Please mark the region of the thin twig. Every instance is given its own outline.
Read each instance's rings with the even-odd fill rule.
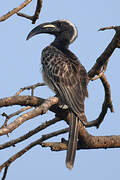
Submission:
[[[27,106],[27,107],[22,108],[19,110],[15,112],[10,114],[11,115],[7,115],[5,112],[0,115],[7,117],[6,118],[4,123],[0,128],[0,129],[7,126],[8,120],[13,117],[20,114],[21,113],[32,108],[31,106]]]
[[[101,28],[97,31],[101,31],[113,29],[115,30],[116,26],[110,26],[108,27]]]
[[[11,16],[19,11],[29,4],[32,0],[25,0],[23,3],[16,8],[14,8],[14,9],[10,11],[6,14],[1,17],[0,18],[0,22],[1,22],[7,19]]]
[[[5,180],[8,170],[8,166],[6,166],[4,170],[4,174],[3,175],[2,180]]]
[[[17,13],[17,15],[28,19],[32,21],[32,24],[35,24],[36,20],[39,19],[39,15],[42,7],[42,0],[38,0],[37,3],[35,12],[33,16],[32,16],[22,13],[18,12],[20,13]]]
[[[110,26],[108,27],[101,28],[97,31],[111,30],[110,29],[117,31],[119,31],[120,30],[120,26]]]
[[[21,95],[19,94],[26,90],[32,90],[32,91],[36,88],[41,86],[45,86],[47,84],[43,83],[37,83],[30,86],[27,86],[23,88],[19,88],[21,89],[14,95],[16,96]],[[32,93],[33,95],[33,92]]]

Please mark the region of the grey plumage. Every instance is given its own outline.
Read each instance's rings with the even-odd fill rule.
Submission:
[[[77,57],[68,49],[69,45],[76,39],[77,35],[77,30],[75,26],[70,21],[64,20],[59,20],[51,23],[45,23],[38,26],[32,30],[29,34],[27,38],[28,39],[37,34],[42,33],[47,33],[55,35],[55,39],[53,43],[49,46],[43,49],[41,58],[43,79],[48,85],[57,95],[60,99],[62,104],[66,104],[69,108],[69,109],[71,116],[70,124],[69,139],[67,155],[66,160],[66,165],[70,170],[73,166],[77,147],[78,132],[79,120],[83,122],[87,120],[86,119],[84,112],[84,104],[85,96],[88,96],[87,88],[88,78],[87,73],[85,69],[79,61]]]
[[[87,83],[87,74],[84,72],[86,72],[84,68],[80,63],[77,58],[76,56],[76,60],[74,55],[74,62],[70,55],[69,56],[65,56],[64,53],[55,47],[53,46],[47,46],[42,52],[42,56],[41,56],[43,68],[43,77],[45,81],[49,81],[47,83],[54,92],[60,97],[63,104],[67,104],[70,109],[77,115],[79,116],[80,112],[84,112],[84,99],[86,95],[87,97],[87,87],[86,89]]]

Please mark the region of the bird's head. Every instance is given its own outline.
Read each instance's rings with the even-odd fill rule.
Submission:
[[[69,21],[67,20],[57,20],[55,21],[41,24],[36,27],[28,34],[27,39],[27,40],[34,36],[35,35],[43,33],[47,33],[50,34],[55,35],[56,39],[54,40],[59,41],[65,42],[69,44],[73,42],[76,38],[78,34],[76,26]]]

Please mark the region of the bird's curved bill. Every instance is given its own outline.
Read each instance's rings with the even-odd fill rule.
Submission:
[[[26,39],[27,40],[28,40],[32,37],[38,34],[42,33],[46,33],[53,34],[51,33],[55,30],[56,26],[50,23],[43,23],[45,24],[41,24],[34,28],[28,35]]]

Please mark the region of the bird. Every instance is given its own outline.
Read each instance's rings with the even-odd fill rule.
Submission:
[[[49,87],[51,89],[52,89],[59,98],[62,105],[67,105],[70,115],[69,127],[68,146],[66,158],[66,166],[71,170],[73,167],[77,148],[78,136],[79,126],[80,120],[83,124],[88,121],[87,120],[87,119],[84,112],[84,105],[85,97],[88,97],[88,92],[87,88],[88,82],[88,75],[85,68],[84,67],[80,62],[77,56],[69,49],[69,45],[75,41],[75,40],[78,36],[78,32],[77,28],[71,21],[62,19],[64,20],[56,20],[52,22],[43,23],[34,28],[27,36],[27,40],[34,36],[38,34],[45,33],[56,36],[53,42],[42,50],[41,61],[42,67],[42,71],[43,79]]]

